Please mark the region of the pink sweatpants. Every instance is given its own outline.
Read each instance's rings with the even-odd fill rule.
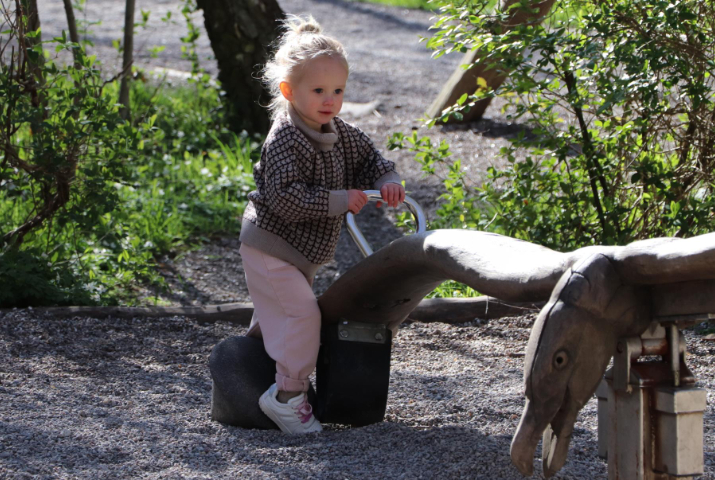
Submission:
[[[307,278],[294,265],[264,253],[243,243],[239,250],[242,260],[248,288],[254,307],[252,322],[247,336],[262,336],[266,351],[271,358],[276,361],[276,383],[279,390],[294,392],[308,390],[309,386],[308,378],[316,366],[320,340],[321,315],[315,295]]]

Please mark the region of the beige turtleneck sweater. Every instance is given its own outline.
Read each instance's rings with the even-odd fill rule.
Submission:
[[[250,246],[293,264],[309,278],[313,277],[318,267],[333,258],[344,215],[348,209],[347,189],[379,189],[386,183],[400,183],[400,177],[395,171],[394,163],[384,159],[368,137],[360,130],[336,117],[319,132],[308,127],[290,106],[288,111],[279,115],[275,120],[263,146],[260,162],[253,168],[257,189],[248,195],[249,202],[244,212],[240,240]]]

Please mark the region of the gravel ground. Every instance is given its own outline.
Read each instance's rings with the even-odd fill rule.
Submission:
[[[247,430],[225,426],[209,420],[211,382],[206,361],[213,345],[225,337],[243,334],[246,329],[223,323],[201,324],[182,318],[93,319],[87,318],[57,319],[22,310],[0,317],[0,478],[327,478],[442,478],[521,479],[509,458],[509,445],[523,405],[522,369],[523,354],[534,316],[458,325],[412,323],[401,328],[394,346],[386,421],[359,429],[327,424],[324,433],[295,438],[273,431]],[[597,457],[596,404],[592,399],[579,416],[567,464],[557,478],[600,479],[607,477],[607,465]],[[715,479],[715,379],[712,373],[715,345],[687,332],[691,365],[709,392],[705,421],[706,473],[702,478]]]

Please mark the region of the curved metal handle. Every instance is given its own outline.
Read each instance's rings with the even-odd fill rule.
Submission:
[[[346,216],[346,220],[348,231],[358,247],[362,254],[366,257],[372,254],[373,250],[359,229],[354,218],[354,214],[348,212]],[[418,203],[409,196],[405,196],[404,204],[406,205],[414,217],[416,221],[417,228],[415,233],[422,233],[426,231],[426,218],[422,209]],[[376,190],[365,190],[364,192],[368,198],[368,202],[373,201],[383,201],[380,192]]]

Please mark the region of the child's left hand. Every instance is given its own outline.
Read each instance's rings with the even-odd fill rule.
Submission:
[[[394,183],[387,183],[381,187],[380,191],[382,198],[387,204],[387,205],[392,207],[396,207],[404,201],[405,197],[405,190],[402,185]],[[376,205],[378,208],[381,207],[382,203],[378,201]]]

